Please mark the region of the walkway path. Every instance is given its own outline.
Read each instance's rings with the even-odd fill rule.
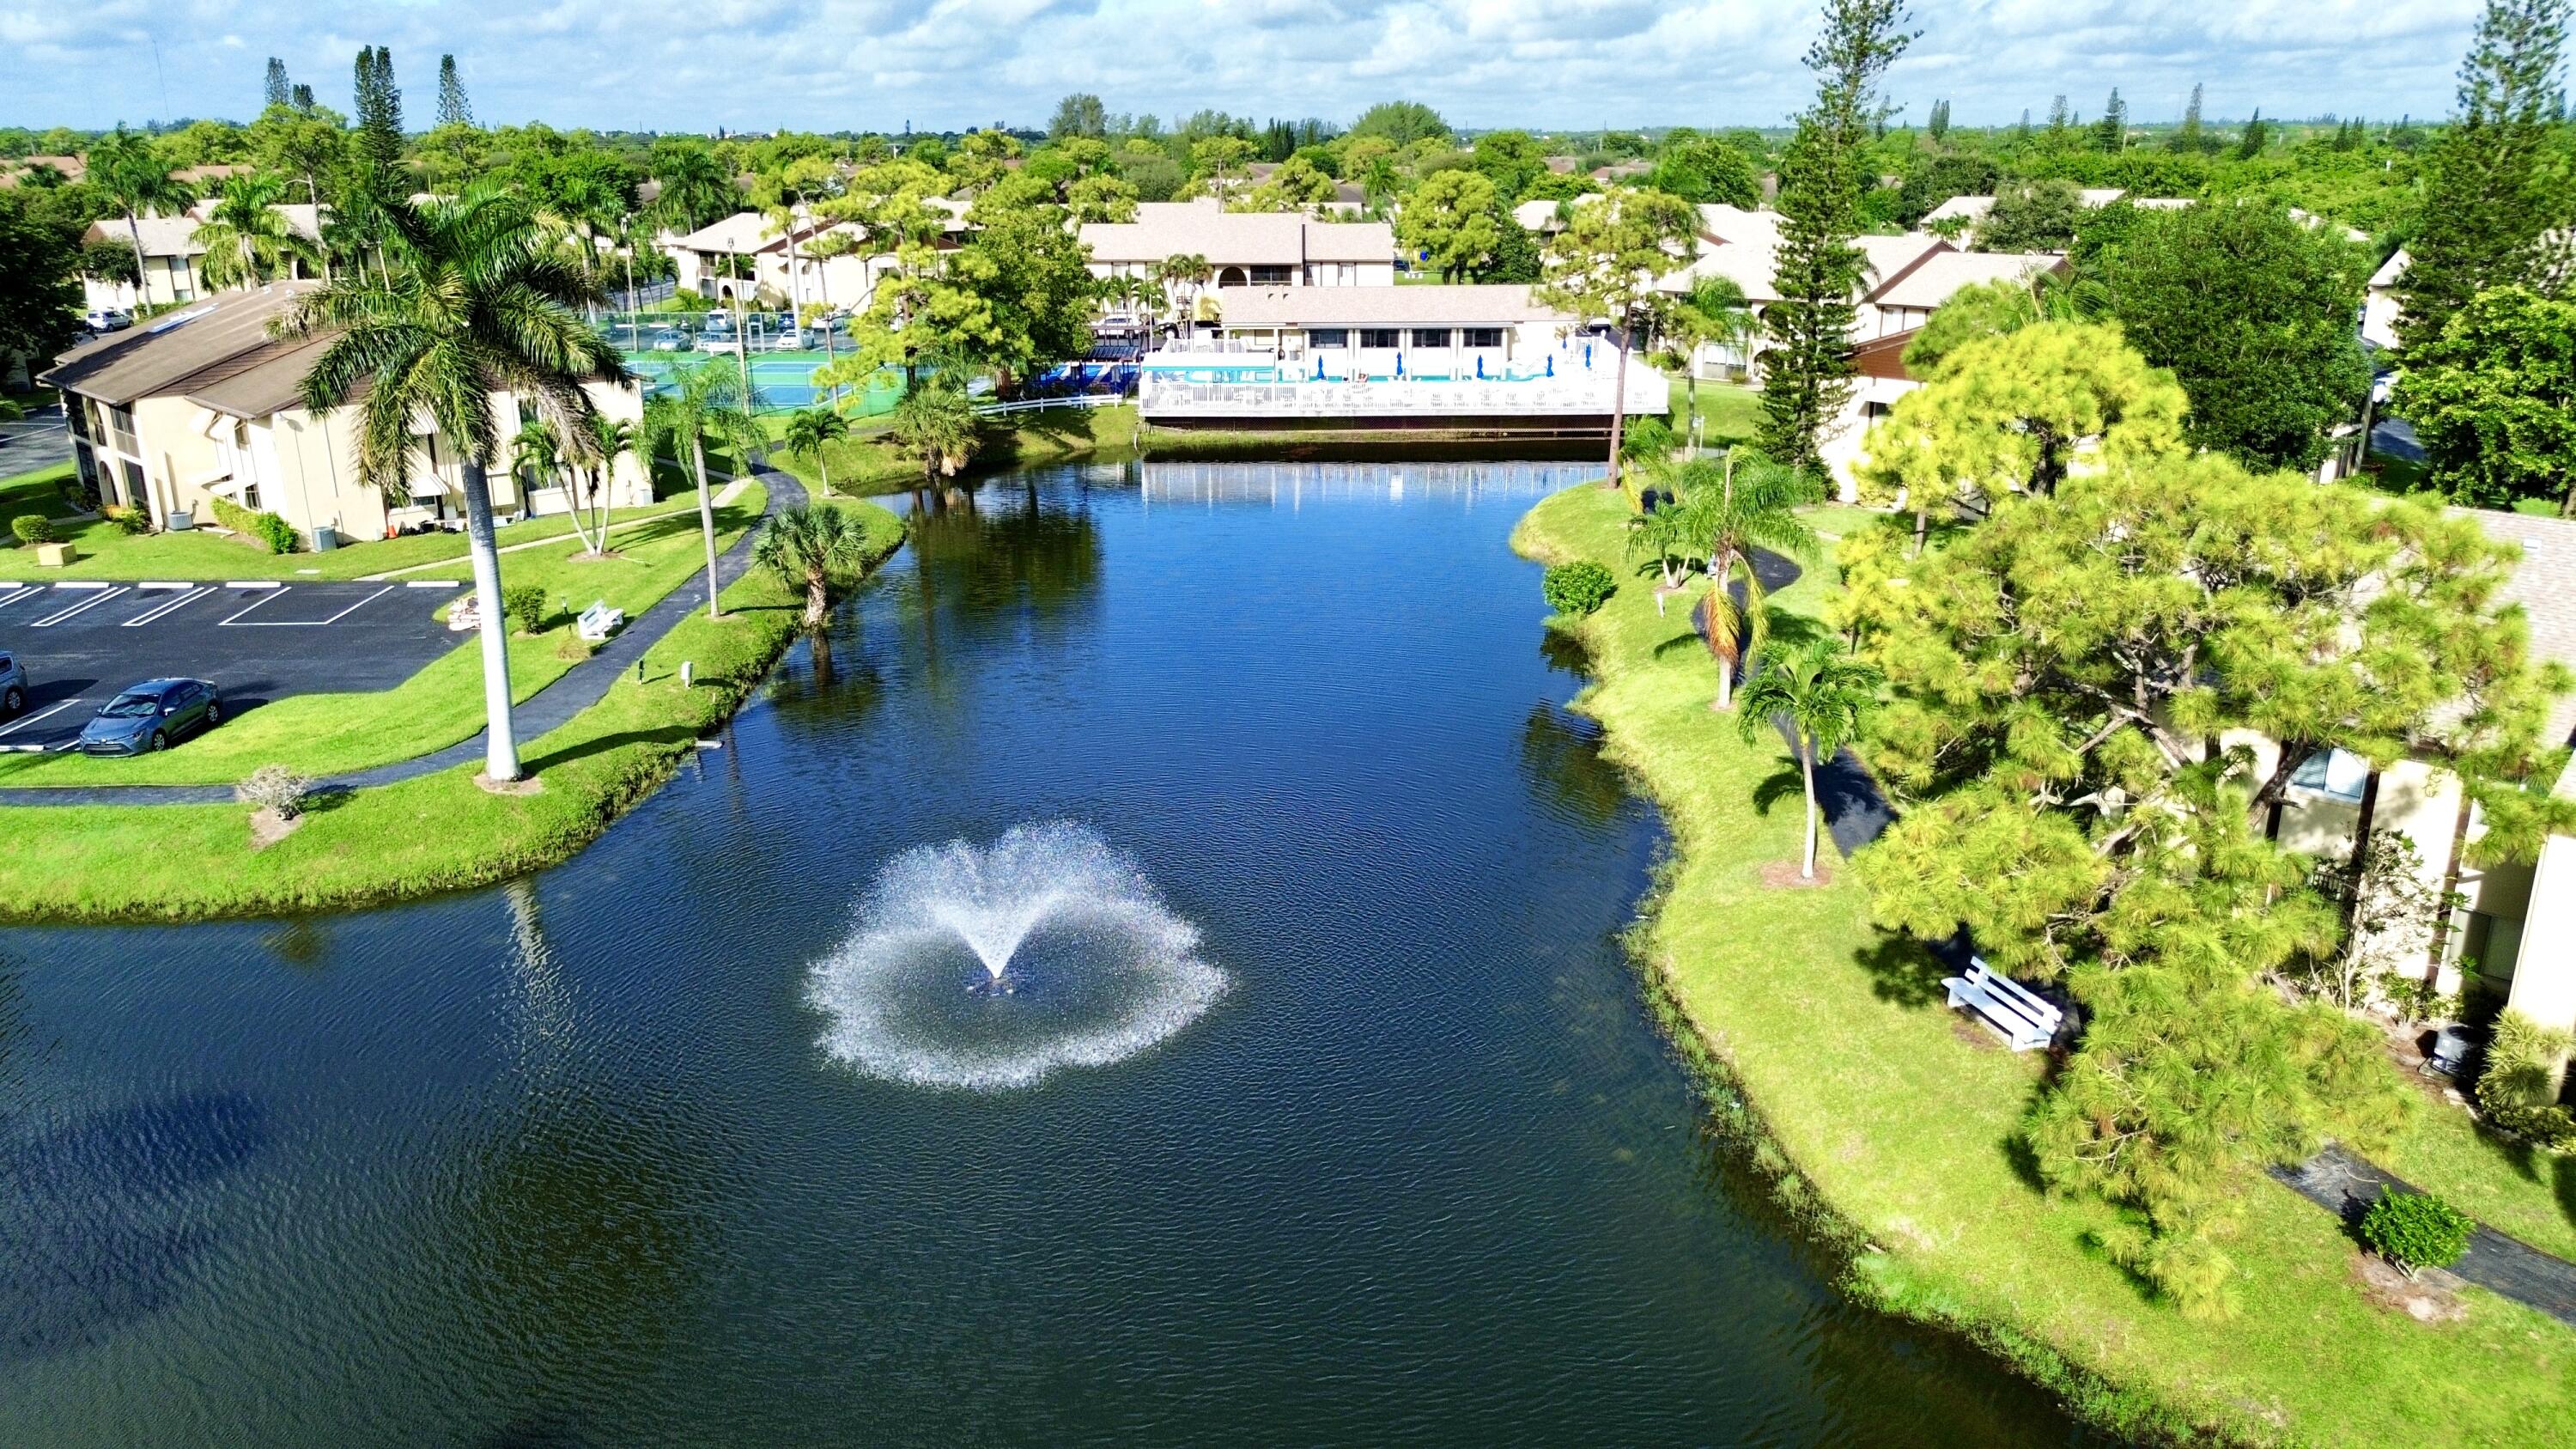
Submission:
[[[2464,1256],[2449,1270],[2458,1276],[2576,1327],[2576,1264],[2540,1251],[2492,1228],[2479,1225]],[[2273,1176],[2305,1197],[2335,1213],[2353,1228],[2385,1184],[2405,1193],[2418,1190],[2401,1179],[2332,1145],[2309,1162],[2294,1168],[2273,1168]]]
[[[693,581],[674,590],[619,631],[592,655],[513,708],[513,720],[520,738],[530,742],[559,727],[602,698],[613,682],[694,610],[705,605],[708,594]],[[0,805],[101,805],[222,803],[233,800],[233,787],[229,784],[0,788]],[[382,785],[417,778],[484,758],[484,733],[427,755],[317,780],[316,789],[328,792]],[[806,503],[806,489],[789,474],[762,468],[757,476],[767,489],[764,517]],[[757,529],[749,529],[718,559],[718,591],[747,572]],[[736,494],[748,481],[740,479],[726,493]]]

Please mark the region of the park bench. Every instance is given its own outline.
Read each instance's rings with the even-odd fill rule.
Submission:
[[[1990,970],[1980,958],[1973,957],[1966,977],[1944,977],[1950,1008],[1971,1007],[2006,1040],[2011,1049],[2017,1052],[2048,1046],[2055,1038],[2064,1016],[2062,1011],[2020,984]]]
[[[580,637],[591,642],[603,641],[622,627],[625,617],[621,610],[612,608],[603,601],[595,602],[578,616],[577,627]]]

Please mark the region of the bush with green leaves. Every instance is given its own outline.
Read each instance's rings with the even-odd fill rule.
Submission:
[[[2576,1047],[2576,1035],[2542,1025],[2521,1012],[2507,1010],[2496,1019],[2485,1053],[2485,1064],[2474,1090],[2480,1110],[2495,1127],[2551,1152],[2576,1152],[2576,1116],[2555,1100],[2560,1065]]]
[[[2383,1184],[2379,1198],[2368,1208],[2359,1227],[2364,1242],[2411,1277],[2424,1267],[2449,1267],[2465,1253],[2477,1223],[2439,1197],[2426,1193],[2398,1192]]]
[[[139,536],[150,531],[152,526],[151,519],[145,510],[133,507],[123,507],[108,515],[111,521],[121,534],[130,537]]]
[[[548,613],[545,592],[541,585],[524,584],[505,587],[502,592],[503,609],[506,617],[521,633],[532,635],[541,632],[547,623]]]
[[[51,519],[37,514],[22,514],[11,519],[11,531],[22,544],[33,545],[52,543],[59,541],[59,535]]]
[[[292,820],[301,815],[314,782],[278,763],[259,767],[234,787],[237,801],[271,811],[281,820]]]
[[[1595,612],[1616,590],[1615,578],[1607,567],[1591,560],[1580,560],[1548,566],[1542,578],[1543,595],[1551,608],[1562,614],[1579,617]]]
[[[294,553],[299,545],[298,535],[291,524],[275,512],[262,511],[252,516],[252,530],[266,545],[272,554],[282,555]]]

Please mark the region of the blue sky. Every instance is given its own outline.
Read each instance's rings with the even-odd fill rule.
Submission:
[[[428,124],[439,53],[456,53],[479,120],[661,129],[945,129],[993,123],[1040,124],[1062,93],[1096,91],[1113,110],[1175,116],[1206,106],[1256,116],[1351,118],[1373,100],[1425,100],[1461,126],[1764,125],[1784,118],[1809,89],[1798,59],[1816,23],[1813,0],[578,0],[334,0],[0,0],[0,124],[95,126],[179,115],[249,117],[257,109],[265,58],[276,54],[329,105],[347,109],[352,56],[365,43],[391,44],[412,125]],[[2063,93],[2088,116],[2117,84],[2141,122],[2177,117],[2194,81],[2206,83],[2208,115],[2444,115],[2478,0],[1914,0],[1919,40],[1888,86],[1912,119],[1947,97],[1961,123],[2005,123]]]

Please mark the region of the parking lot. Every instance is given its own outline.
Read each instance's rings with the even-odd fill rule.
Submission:
[[[462,640],[432,614],[467,586],[460,580],[365,583],[196,583],[177,581],[0,586],[0,649],[17,657],[29,675],[28,706],[15,718],[0,720],[0,750],[56,749],[71,743],[85,722],[121,688],[154,677],[200,677],[216,684],[230,716],[297,693],[377,691],[397,685]]]

